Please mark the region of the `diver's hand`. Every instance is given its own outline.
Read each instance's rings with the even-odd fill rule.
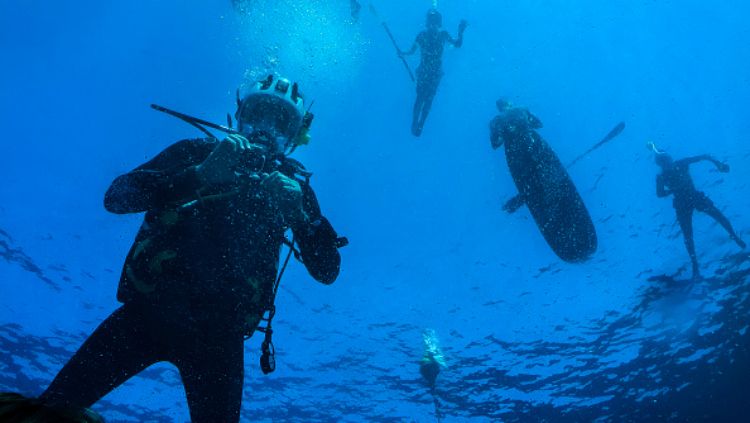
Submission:
[[[726,173],[730,172],[730,168],[728,164],[721,162],[716,161],[716,166],[719,172]]]
[[[216,184],[229,183],[233,182],[236,178],[233,168],[238,164],[242,157],[244,151],[251,148],[249,141],[243,136],[237,134],[233,134],[228,136],[218,143],[206,159],[200,164],[195,167],[200,180],[207,184]]]
[[[468,25],[468,22],[464,19],[460,21],[458,29],[459,33],[463,33]]]
[[[306,218],[303,208],[302,195],[302,191],[299,183],[295,180],[277,171],[275,171],[264,178],[261,182],[261,188],[265,190],[273,207],[277,208],[279,212],[288,226],[295,226],[304,222]]]

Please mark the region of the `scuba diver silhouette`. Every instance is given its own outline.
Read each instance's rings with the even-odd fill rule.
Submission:
[[[332,284],[339,274],[340,262],[339,248],[345,244],[322,213],[309,181],[310,172],[287,154],[308,141],[312,115],[304,109],[304,101],[296,83],[271,76],[257,83],[241,98],[238,90],[237,129],[221,141],[213,137],[178,141],[138,168],[115,179],[104,197],[105,208],[115,214],[145,213],[144,220],[124,264],[117,295],[123,305],[106,318],[66,364],[38,400],[50,407],[89,407],[124,382],[156,362],[168,361],[178,368],[184,386],[193,423],[239,422],[244,378],[244,341],[257,330],[265,332],[260,365],[265,374],[274,369],[271,321],[275,312],[274,301],[280,279],[279,262],[283,242],[297,255],[313,278],[324,284]],[[290,242],[283,234],[290,228],[294,236]]]
[[[696,255],[693,234],[692,216],[695,210],[705,213],[719,223],[728,233],[733,241],[742,249],[746,248],[745,242],[736,234],[729,221],[718,209],[706,194],[696,189],[689,171],[689,166],[702,161],[708,161],[714,164],[719,172],[726,173],[731,169],[726,163],[721,162],[709,155],[700,155],[675,161],[670,155],[663,151],[658,150],[653,143],[649,143],[649,147],[654,151],[656,164],[661,168],[661,172],[656,178],[656,195],[661,198],[673,195],[673,206],[676,212],[678,222],[683,234],[686,247],[692,263],[692,270],[694,279],[700,277],[700,270]]]
[[[411,48],[407,51],[397,50],[400,57],[414,54],[419,47],[421,52],[421,62],[416,71],[417,76],[416,87],[416,98],[413,109],[413,116],[411,130],[414,136],[420,136],[443,74],[442,67],[442,59],[445,43],[449,43],[459,49],[463,43],[463,34],[468,24],[464,19],[459,23],[457,39],[453,39],[447,31],[441,30],[442,24],[442,15],[433,7],[426,14],[426,29],[418,34]]]

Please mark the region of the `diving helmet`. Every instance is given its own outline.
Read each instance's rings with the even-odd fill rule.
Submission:
[[[306,112],[304,108],[304,101],[297,84],[285,78],[270,76],[255,83],[244,93],[237,92],[237,103],[238,107],[235,116],[239,131],[248,136],[255,135],[262,133],[267,140],[273,140],[271,147],[279,153],[285,153],[288,149],[309,142],[308,130],[312,121],[312,114]]]

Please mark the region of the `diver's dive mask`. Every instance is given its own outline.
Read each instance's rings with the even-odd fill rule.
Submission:
[[[286,138],[281,136],[276,135],[274,131],[262,129],[258,129],[254,126],[243,124],[239,124],[239,130],[244,137],[253,145],[261,147],[265,153],[273,155],[282,154],[287,150],[288,142]]]
[[[261,134],[261,138],[267,142],[272,141],[268,146],[277,152],[283,152],[291,138],[297,134],[301,121],[291,110],[272,99],[254,99],[243,102],[238,113],[238,130],[249,139],[259,137],[252,134]]]

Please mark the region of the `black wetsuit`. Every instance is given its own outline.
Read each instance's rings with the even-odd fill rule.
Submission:
[[[708,156],[697,156],[676,161],[662,168],[662,173],[657,175],[656,182],[657,197],[665,197],[671,194],[674,196],[673,203],[679,224],[684,236],[685,244],[692,262],[694,275],[699,275],[699,268],[695,251],[692,221],[693,211],[696,210],[707,214],[713,218],[725,228],[735,242],[744,249],[744,243],[735,232],[727,218],[719,211],[711,200],[702,192],[696,189],[689,172],[689,166],[699,161],[706,160],[715,161]]]
[[[442,67],[442,59],[445,43],[449,42],[459,49],[463,41],[463,32],[459,31],[459,37],[455,41],[446,30],[429,29],[419,33],[416,38],[414,44],[420,48],[421,56],[421,61],[416,71],[416,98],[413,110],[412,133],[416,136],[420,136],[443,74]]]
[[[276,276],[284,230],[282,220],[269,204],[264,192],[251,179],[228,186],[201,187],[194,166],[202,162],[215,147],[217,140],[195,139],[176,143],[145,164],[115,179],[105,196],[105,207],[114,214],[146,212],[143,223],[125,262],[118,291],[118,300],[125,303],[101,324],[60,372],[41,398],[49,403],[88,407],[140,371],[159,361],[169,361],[178,368],[186,391],[192,422],[238,422],[243,388],[243,340],[256,329],[264,310],[268,307]],[[303,192],[303,207],[309,219],[303,226],[292,228],[305,265],[315,279],[326,284],[332,283],[338,275],[340,262],[335,231],[321,213],[314,193],[307,182],[299,179]],[[283,161],[276,170],[294,178],[294,166]]]

